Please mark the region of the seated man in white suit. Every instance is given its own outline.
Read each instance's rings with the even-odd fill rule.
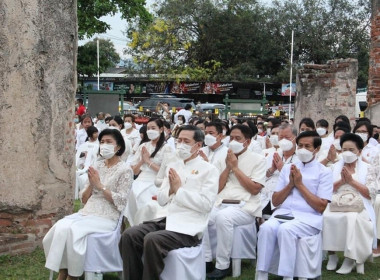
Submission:
[[[258,235],[258,256],[256,270],[256,280],[264,280],[268,279],[268,273],[272,260],[276,244],[279,246],[279,259],[278,274],[288,280],[293,279],[295,266],[297,242],[301,238],[318,234],[322,228],[322,214],[331,198],[333,187],[333,179],[331,170],[322,165],[315,159],[321,145],[321,139],[315,131],[305,131],[298,136],[296,140],[297,146],[296,154],[300,162],[284,165],[281,171],[278,183],[275,191],[272,197],[272,202],[276,209],[270,219],[261,225]]]
[[[200,129],[194,126],[182,126],[177,139],[176,152],[181,161],[177,161],[167,167],[166,173],[157,197],[159,205],[167,207],[167,216],[162,218],[147,222],[127,229],[122,235],[119,246],[123,262],[124,280],[136,280],[143,279],[147,280],[158,279],[164,268],[164,259],[171,250],[198,245],[207,226],[209,214],[217,196],[219,177],[219,172],[214,166],[206,162],[198,155],[198,151],[203,146],[204,134]]]
[[[255,217],[261,217],[261,212],[260,192],[265,182],[266,161],[264,156],[258,154],[248,150],[252,136],[252,131],[248,126],[237,124],[232,127],[230,134],[230,138],[229,149],[226,157],[215,164],[221,173],[219,181],[219,193],[214,207],[210,215],[209,227],[209,231],[216,229],[217,246],[216,247],[216,265],[214,270],[207,274],[208,279],[221,279],[227,276],[229,272],[230,260],[232,249],[234,230],[236,226],[251,224],[255,223]],[[207,272],[212,269],[212,256],[209,235],[205,234],[203,245],[205,249],[206,265]],[[234,202],[238,204],[229,204]]]

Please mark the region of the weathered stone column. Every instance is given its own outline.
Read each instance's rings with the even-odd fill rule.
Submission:
[[[303,69],[299,70],[297,74],[297,93],[295,105],[295,122],[298,128],[298,124],[303,117],[309,117],[316,121],[320,119],[325,119],[329,122],[331,130],[336,117],[341,114],[345,115],[351,120],[355,120],[355,110],[356,88],[358,69],[358,63],[356,59],[329,60],[326,65],[305,65]]]
[[[369,106],[366,112],[366,117],[370,118],[373,123],[379,125],[380,123],[380,0],[372,0],[371,32],[371,39],[369,64],[369,77],[368,84],[367,101]]]
[[[73,125],[76,82],[76,59],[77,39],[76,0],[0,0],[0,233],[0,254],[30,251],[37,245],[55,220],[72,211],[74,176],[74,132]]]

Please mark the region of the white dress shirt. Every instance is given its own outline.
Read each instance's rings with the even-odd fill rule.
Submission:
[[[206,146],[200,149],[204,152],[208,159],[208,162],[214,165],[215,165],[217,161],[225,159],[228,151],[228,148],[222,144],[217,148],[213,150],[210,147]]]

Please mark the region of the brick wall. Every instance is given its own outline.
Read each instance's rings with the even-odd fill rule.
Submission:
[[[372,6],[371,29],[371,44],[370,48],[369,71],[368,89],[367,96],[367,101],[369,106],[366,112],[366,116],[371,119],[372,122],[380,126],[380,0],[372,0]]]
[[[330,123],[330,132],[336,116],[343,114],[353,121],[355,118],[355,105],[356,87],[358,67],[358,63],[356,59],[342,59],[338,60],[329,60],[327,64],[321,65],[311,64],[313,65],[305,65],[297,74],[297,94],[295,104],[295,122],[297,126],[300,121],[303,117],[311,117],[315,122],[320,119],[325,119]]]

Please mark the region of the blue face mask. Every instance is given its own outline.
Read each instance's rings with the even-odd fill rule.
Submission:
[[[79,122],[78,118],[74,118],[74,122],[77,123]]]

